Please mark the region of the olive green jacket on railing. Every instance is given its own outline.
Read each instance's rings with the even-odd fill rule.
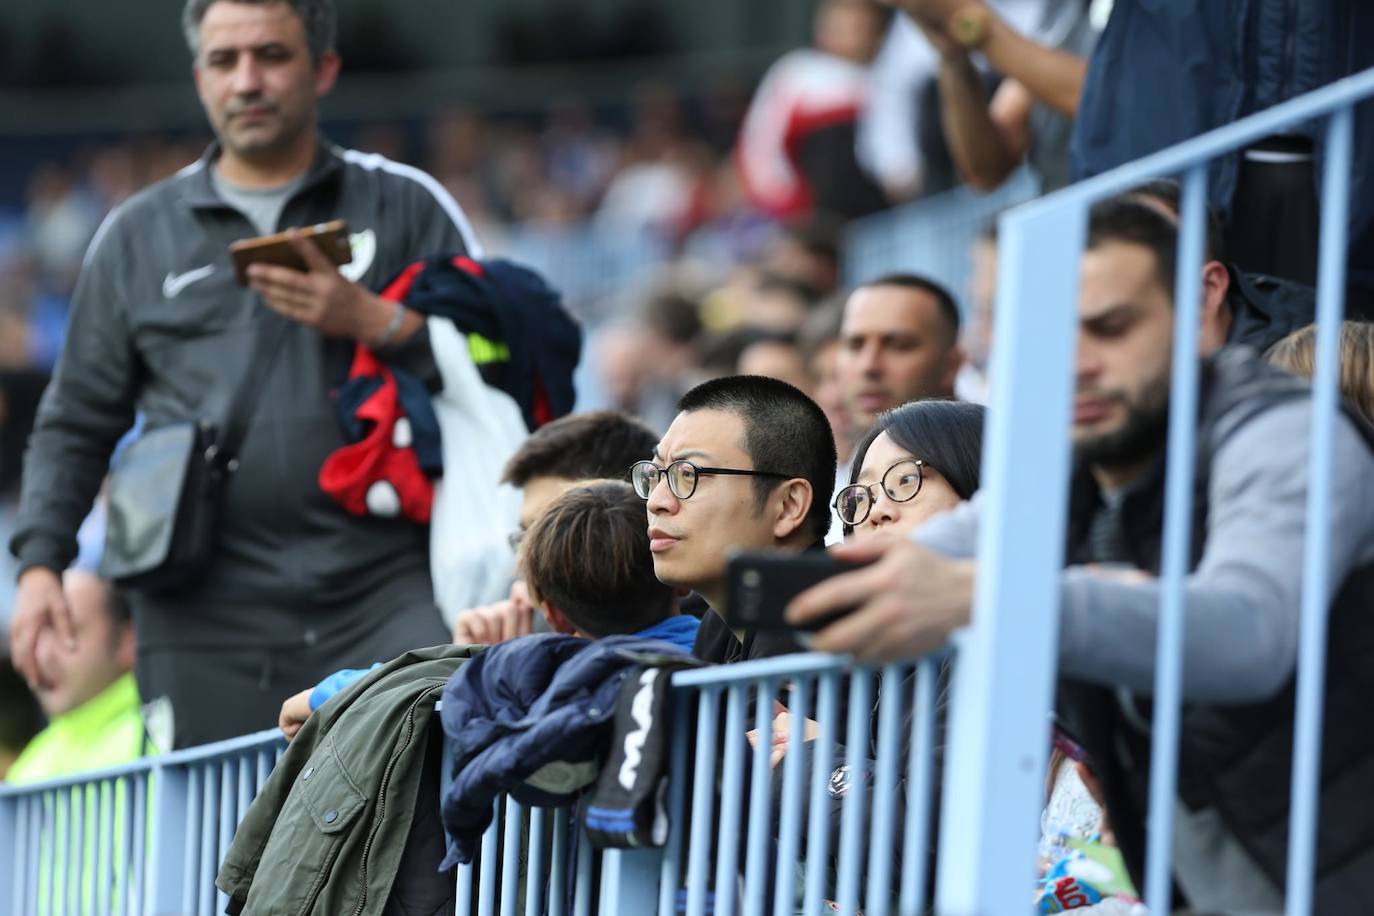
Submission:
[[[230,914],[320,914],[326,916],[381,914],[390,895],[414,819],[436,703],[452,673],[480,647],[444,645],[410,652],[370,672],[328,701],[307,720],[277,765],[239,827],[216,880],[217,887],[230,896]],[[432,805],[439,805],[436,785]]]

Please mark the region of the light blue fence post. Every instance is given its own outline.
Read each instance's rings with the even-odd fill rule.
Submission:
[[[652,914],[658,905],[660,876],[663,852],[657,849],[609,849],[603,853],[600,895],[600,916],[619,916],[623,914]]]
[[[188,874],[186,858],[193,839],[186,834],[187,820],[185,814],[190,804],[199,804],[199,799],[192,799],[188,792],[188,772],[186,767],[157,765],[153,769],[152,794],[153,816],[157,819],[158,829],[153,832],[148,867],[148,897],[150,909],[156,913],[180,911],[186,899]]]
[[[972,625],[961,643],[953,690],[937,890],[937,911],[950,916],[994,916],[1028,912],[1028,891],[1035,877],[1035,843],[1050,734],[1048,720],[1057,650],[1059,577],[1063,558],[1079,256],[1085,231],[1083,214],[1034,202],[1001,218],[996,341],[992,356],[992,404],[986,428],[976,591]]]
[[[1179,243],[1174,301],[1175,319],[1167,450],[1166,505],[1160,578],[1162,586],[1156,651],[1155,702],[1152,735],[1145,902],[1154,911],[1167,912],[1172,897],[1171,860],[1182,688],[1182,668],[1185,577],[1192,565],[1192,498],[1196,478],[1195,437],[1200,369],[1199,336],[1201,277],[1205,239],[1207,168],[1199,164],[1188,171],[1182,190]]]
[[[1339,334],[1346,269],[1346,241],[1352,149],[1353,111],[1347,108],[1334,113],[1327,127],[1326,160],[1322,186],[1313,421],[1302,598],[1302,622],[1299,647],[1286,909],[1288,916],[1300,916],[1312,912],[1313,875],[1315,868],[1321,742],[1327,637],[1327,596],[1330,590],[1328,560],[1332,533],[1330,527],[1333,486],[1333,446],[1339,394]]]
[[[1042,803],[1050,682],[1056,663],[1057,602],[1068,458],[1068,402],[1079,252],[1089,206],[1159,176],[1191,173],[1187,186],[1179,291],[1186,352],[1196,335],[1194,293],[1202,224],[1195,221],[1207,163],[1316,118],[1332,115],[1324,185],[1320,300],[1322,320],[1331,326],[1339,319],[1345,251],[1349,107],[1374,95],[1373,68],[1025,205],[1003,218],[992,397],[985,447],[978,581],[973,625],[962,644],[953,695],[939,874],[939,912],[950,915],[1024,913],[1034,822],[1030,815]],[[1294,803],[1288,882],[1290,914],[1305,913],[1312,876],[1321,709],[1321,680],[1326,596],[1315,572],[1328,560],[1323,549],[1327,519],[1321,494],[1331,455],[1327,411],[1334,402],[1334,341],[1319,334],[1319,343],[1329,348],[1314,423],[1309,542],[1306,547],[1299,728],[1295,742]],[[1151,896],[1157,900],[1167,891],[1174,759],[1168,759],[1179,690],[1183,574],[1176,556],[1166,569],[1159,651],[1161,721],[1151,821]],[[1186,529],[1186,496],[1175,490],[1166,512],[1176,554]],[[1196,396],[1192,366],[1173,382],[1188,389],[1180,404]],[[1186,465],[1183,458],[1170,459],[1170,477]],[[1016,294],[1034,289],[1034,299]]]
[[[0,912],[9,907],[17,907],[21,899],[20,845],[25,841],[20,832],[18,810],[21,800],[15,797],[0,798]]]

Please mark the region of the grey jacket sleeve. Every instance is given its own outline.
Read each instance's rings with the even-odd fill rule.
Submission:
[[[982,492],[974,494],[970,500],[930,520],[911,535],[912,539],[923,546],[956,559],[969,559],[975,557],[982,500]]]
[[[1185,699],[1192,701],[1251,702],[1269,697],[1287,681],[1295,667],[1299,627],[1311,406],[1305,399],[1266,411],[1233,433],[1215,452],[1209,488],[1209,517],[1205,551],[1198,568],[1187,578],[1183,670]],[[1153,688],[1160,593],[1159,582],[1122,582],[1108,574],[1077,566],[1064,572],[1061,591],[1060,668],[1062,675],[1145,691]],[[1344,417],[1337,425],[1329,587],[1334,591],[1350,569],[1374,557],[1374,456]],[[912,538],[920,544],[961,559],[975,555],[980,503],[977,494],[973,500],[923,526]]]
[[[131,250],[120,229],[120,211],[116,211],[102,226],[88,250],[73,300],[63,351],[39,406],[25,458],[20,506],[10,547],[23,569],[42,566],[61,571],[77,554],[76,531],[94,503],[116,442],[132,425],[141,369],[133,343],[128,301],[123,294],[121,279],[137,262],[137,253]]]
[[[407,247],[411,261],[441,254],[465,254],[474,258],[482,257],[482,249],[459,205],[437,180],[418,169],[408,169],[397,181],[397,204],[402,214],[398,222],[409,234]],[[439,390],[442,384],[430,344],[427,324],[422,324],[419,330],[402,344],[379,349],[378,354],[388,362],[417,376],[433,391]]]
[[[1269,697],[1287,682],[1295,667],[1300,619],[1303,544],[1305,533],[1311,403],[1305,399],[1266,411],[1235,432],[1216,452],[1209,487],[1209,515],[1206,545],[1199,567],[1186,579],[1183,672],[1184,699],[1192,701],[1253,702]],[[1153,686],[1160,583],[1125,583],[1079,567],[1064,573],[1060,649],[1061,673],[1085,680],[1149,691]],[[1344,417],[1337,424],[1328,601],[1351,568],[1374,558],[1374,458]]]

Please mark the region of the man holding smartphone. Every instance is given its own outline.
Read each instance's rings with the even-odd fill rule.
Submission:
[[[222,422],[234,389],[245,383],[259,390],[228,482],[213,561],[201,580],[171,593],[131,592],[138,646],[136,671],[143,699],[170,703],[175,746],[182,747],[272,726],[281,698],[333,671],[448,639],[429,582],[428,531],[407,521],[351,516],[321,491],[316,478],[325,457],[346,444],[329,395],[359,343],[434,385],[438,380],[422,316],[370,292],[411,261],[439,253],[481,254],[460,208],[433,178],[416,169],[332,145],[317,132],[317,105],[339,76],[333,0],[188,0],[182,20],[194,58],[193,80],[217,139],[200,160],[118,206],[92,240],[75,296],[64,352],[40,408],[26,461],[20,512],[11,546],[22,567],[11,633],[13,663],[32,682],[37,635],[49,626],[68,642],[76,639],[59,576],[76,551],[75,532],[100,487],[115,443],[141,413],[149,429],[186,421]],[[307,271],[256,263],[248,270],[248,288],[237,285],[227,247],[236,240],[339,219],[349,226],[353,260],[341,270],[300,238],[295,243]],[[264,320],[279,322],[280,346],[269,372],[243,380]]]
[[[1308,385],[1265,366],[1247,349],[1234,347],[1205,361],[1201,377],[1193,548],[1185,590],[1179,778],[1173,877],[1193,910],[1278,910],[1283,905],[1312,403]],[[1172,338],[1177,225],[1155,207],[1131,194],[1093,207],[1082,265],[1073,431],[1076,458],[1061,595],[1059,710],[1093,759],[1118,841],[1137,887],[1142,881],[1151,740],[1145,704],[1154,684]],[[1374,775],[1374,735],[1349,723],[1374,700],[1368,668],[1374,581],[1374,432],[1343,410],[1335,423],[1328,595],[1330,629],[1320,778],[1322,836],[1316,852],[1315,912],[1365,912],[1374,904],[1366,869],[1374,854],[1374,813],[1362,789]],[[816,649],[850,653],[867,663],[927,653],[969,620],[975,570],[972,557],[980,512],[977,497],[902,541],[880,547],[852,545],[836,551],[848,558],[877,560],[869,569],[835,578],[798,597],[788,614],[794,624],[849,606],[858,609],[816,635]]]

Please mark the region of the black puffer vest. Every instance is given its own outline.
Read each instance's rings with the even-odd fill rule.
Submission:
[[[1368,870],[1374,846],[1374,563],[1349,572],[1339,586],[1330,614],[1321,766],[1315,913],[1374,913],[1374,885]],[[1212,807],[1276,888],[1285,887],[1296,679],[1292,677],[1272,698],[1250,705],[1185,704],[1182,711],[1178,795],[1193,810]],[[1063,679],[1059,689],[1059,714],[1085,746],[1099,772],[1111,822],[1134,880],[1142,887],[1150,750],[1148,734],[1136,723],[1128,722],[1114,690]],[[1198,566],[1204,546],[1208,509],[1208,474],[1213,454],[1233,432],[1267,409],[1310,393],[1306,384],[1266,366],[1246,348],[1229,348],[1205,365],[1201,392],[1190,569]],[[1137,567],[1158,574],[1163,537],[1164,465],[1162,457],[1142,486],[1133,487],[1122,508],[1123,538]],[[1074,477],[1069,520],[1068,562],[1088,562],[1088,530],[1101,499],[1091,476],[1082,469]],[[1373,450],[1374,430],[1351,416]],[[1148,723],[1151,709],[1147,698],[1137,698],[1136,705]]]

